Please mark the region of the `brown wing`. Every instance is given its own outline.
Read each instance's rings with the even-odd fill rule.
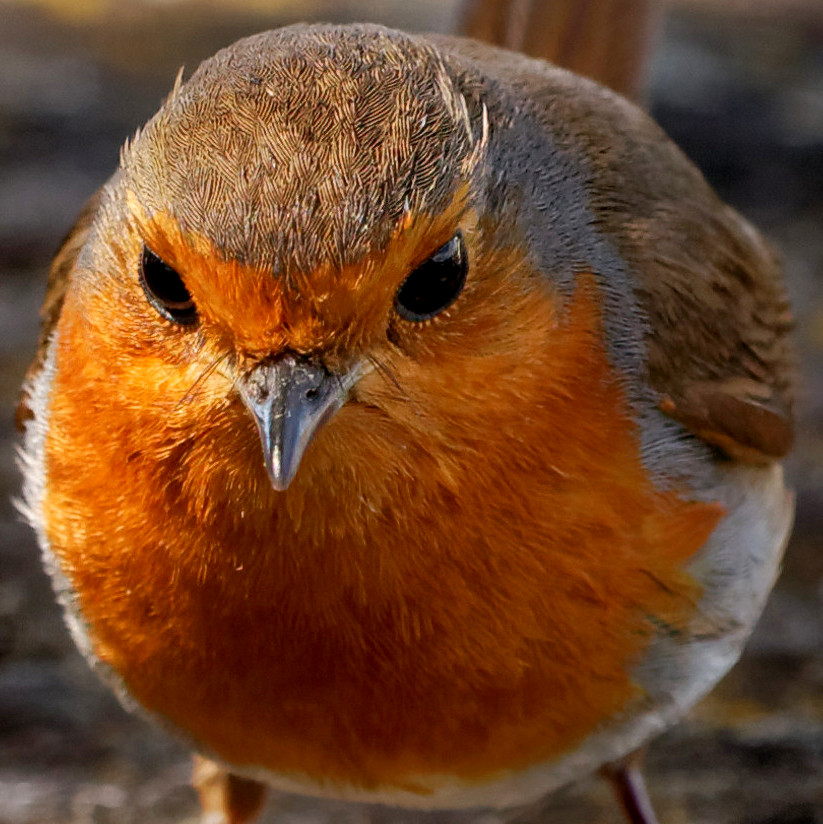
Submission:
[[[792,320],[781,267],[774,252],[751,225],[717,198],[699,173],[649,119],[633,115],[630,129],[613,124],[597,140],[608,149],[590,154],[592,165],[609,195],[599,207],[599,224],[614,239],[633,277],[635,292],[648,319],[647,346],[648,381],[657,394],[659,409],[730,458],[759,465],[785,456],[794,442],[792,412],[797,371],[790,339]]]
[[[660,0],[466,0],[463,7],[461,34],[531,56],[546,59],[560,66],[592,79],[636,100],[643,97],[651,48],[662,14]]]
[[[793,443],[793,409],[796,369],[789,337],[793,323],[779,264],[769,247],[743,219],[719,203],[714,211],[703,215],[699,226],[690,226],[687,214],[676,218],[674,236],[657,240],[651,253],[659,274],[640,284],[652,326],[648,342],[650,381],[661,394],[659,408],[728,456],[747,463],[764,463],[786,456]]]
[[[17,406],[15,420],[18,429],[22,431],[26,421],[31,417],[32,413],[28,405],[29,389],[34,378],[39,371],[45,359],[48,342],[54,327],[57,323],[74,264],[79,253],[86,241],[101,199],[102,188],[94,193],[85,204],[73,226],[63,240],[49,271],[45,299],[40,311],[41,326],[36,357],[27,372],[22,394]]]

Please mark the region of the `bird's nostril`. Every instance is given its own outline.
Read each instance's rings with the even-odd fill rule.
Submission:
[[[319,390],[316,388],[311,388],[306,391],[305,396],[307,400],[312,401],[316,400],[319,396]]]

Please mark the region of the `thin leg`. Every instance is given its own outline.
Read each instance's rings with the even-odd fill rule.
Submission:
[[[603,775],[611,781],[623,809],[630,824],[659,824],[648,794],[641,769],[642,751],[637,751],[619,761],[606,766],[602,771]]]
[[[250,824],[260,812],[265,801],[266,787],[261,783],[234,775],[212,761],[195,754],[193,760],[192,783],[198,793],[203,813],[201,824]]]

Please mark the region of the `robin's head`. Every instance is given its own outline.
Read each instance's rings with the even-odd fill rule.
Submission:
[[[111,183],[77,273],[87,351],[103,346],[111,354],[95,358],[124,371],[117,379],[128,409],[153,410],[152,438],[168,437],[157,449],[169,451],[195,429],[219,418],[248,430],[250,413],[258,428],[270,479],[277,490],[290,485],[312,436],[342,406],[357,407],[368,438],[390,421],[408,429],[451,434],[470,400],[486,392],[491,373],[509,373],[529,342],[516,337],[532,322],[544,327],[551,316],[542,299],[536,304],[540,318],[520,305],[537,286],[543,299],[547,289],[520,266],[526,254],[486,212],[488,116],[478,97],[467,101],[432,44],[379,28],[300,27],[250,37],[204,63],[187,83],[177,86],[161,110],[123,151],[121,168]]]
[[[422,476],[434,489],[453,494],[469,476],[478,491],[518,465],[525,476],[554,471],[553,445],[582,431],[568,428],[585,403],[604,409],[603,380],[588,348],[604,346],[595,302],[570,321],[567,305],[581,274],[610,268],[611,290],[624,289],[612,245],[594,230],[579,154],[595,142],[582,112],[574,109],[579,82],[557,71],[556,134],[538,125],[515,91],[483,76],[480,66],[429,41],[375,27],[298,26],[247,38],[205,62],[123,151],[121,168],[110,182],[75,272],[61,321],[60,338],[82,337],[70,346],[77,375],[60,394],[112,436],[103,466],[158,473],[207,507],[212,485],[232,486],[274,507],[277,491],[327,489],[329,478],[343,479],[361,502],[400,493]],[[625,320],[634,303],[625,299],[605,320],[621,333],[618,355],[630,360],[635,350],[625,330],[641,330]],[[576,127],[575,152],[561,146]],[[592,437],[604,438],[602,426],[591,424]]]

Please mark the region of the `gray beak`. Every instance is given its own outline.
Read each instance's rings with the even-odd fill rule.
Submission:
[[[273,487],[279,491],[285,490],[293,479],[305,451],[316,432],[346,401],[349,390],[360,376],[357,368],[344,375],[331,374],[321,365],[289,355],[275,361],[263,362],[242,377],[238,385],[241,397],[257,426],[263,449],[264,462]]]

